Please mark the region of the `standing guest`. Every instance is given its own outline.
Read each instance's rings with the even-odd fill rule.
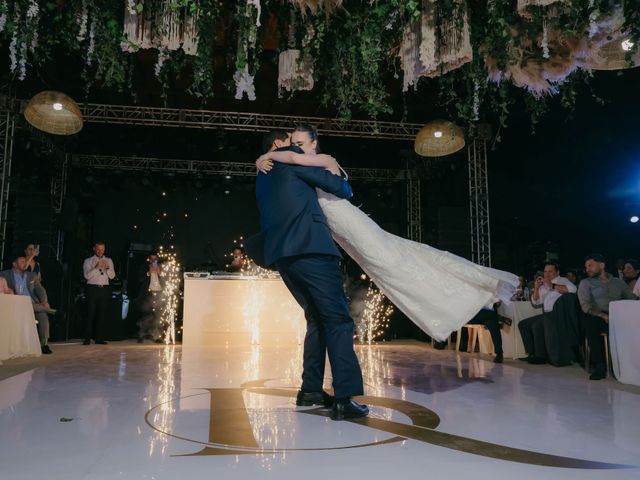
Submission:
[[[582,310],[585,314],[583,318],[583,326],[590,347],[591,359],[596,368],[590,376],[590,380],[599,380],[606,377],[604,344],[600,333],[608,333],[609,311],[609,302],[617,300],[635,298],[628,286],[621,280],[606,272],[605,267],[605,258],[599,254],[591,254],[585,258],[585,269],[588,277],[581,281],[578,290],[578,296]]]
[[[39,255],[39,245],[33,244],[29,244],[25,247],[24,251],[26,259],[27,271],[34,273],[37,281],[41,282],[42,280],[40,263],[36,260]]]
[[[247,260],[244,251],[241,247],[234,247],[232,254],[232,259],[230,263],[226,268],[228,272],[241,272],[247,265]]]
[[[148,266],[146,274],[146,278],[143,283],[138,301],[137,299],[139,315],[138,322],[138,343],[143,343],[145,338],[158,343],[162,342],[162,337],[161,316],[165,301],[162,297],[163,283],[161,276],[161,267],[158,260],[158,256],[152,254],[147,258]]]
[[[14,292],[18,295],[22,295],[30,297],[34,312],[35,317],[38,323],[38,334],[41,345],[41,350],[43,354],[51,354],[52,352],[48,344],[49,334],[49,314],[55,314],[56,310],[52,309],[49,304],[46,291],[42,285],[37,281],[34,273],[26,270],[26,258],[20,254],[13,258],[12,269],[0,272],[0,275],[4,280],[7,286],[7,290]]]
[[[640,282],[637,281],[640,276],[640,261],[633,259],[628,259],[625,263],[623,269],[623,274],[624,280],[632,291],[636,296],[640,296]]]
[[[91,257],[85,259],[83,266],[84,278],[86,279],[87,315],[85,322],[85,334],[84,345],[89,345],[92,337],[96,344],[108,344],[104,339],[105,334],[106,320],[111,308],[111,289],[109,285],[109,280],[115,279],[115,272],[113,261],[105,255],[106,246],[104,242],[95,242],[93,249],[95,254]]]

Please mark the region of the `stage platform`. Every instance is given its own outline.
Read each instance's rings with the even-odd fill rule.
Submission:
[[[391,478],[486,479],[639,479],[640,471],[640,388],[621,385],[612,379],[592,382],[580,367],[533,366],[514,361],[494,365],[489,356],[435,350],[423,343],[409,341],[357,347],[366,386],[366,397],[361,400],[372,406],[368,420],[333,422],[323,408],[295,406],[294,398],[301,374],[301,346],[221,345],[202,347],[171,346],[115,342],[105,345],[53,344],[54,354],[36,359],[9,361],[0,367],[0,453],[3,480],[147,479],[163,480],[213,478],[231,479],[387,479]],[[330,386],[330,372],[327,368],[326,386]]]

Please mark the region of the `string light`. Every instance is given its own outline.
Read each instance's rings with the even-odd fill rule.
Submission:
[[[392,305],[388,302],[386,298],[374,284],[370,281],[365,299],[365,307],[361,316],[356,322],[356,337],[363,343],[370,344],[377,338],[381,336],[389,325],[389,319],[394,310]]]

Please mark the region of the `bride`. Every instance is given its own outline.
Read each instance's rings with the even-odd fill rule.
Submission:
[[[317,189],[319,203],[326,217],[334,239],[347,254],[352,257],[383,293],[419,327],[429,335],[439,341],[445,340],[451,333],[464,325],[485,306],[500,300],[508,302],[519,284],[517,276],[507,272],[477,265],[456,255],[388,233],[381,228],[366,214],[348,201]],[[318,153],[318,137],[316,128],[308,124],[296,127],[291,137],[291,145],[300,149],[305,153],[297,153],[291,149],[265,153],[255,162],[259,171],[266,173],[271,170],[274,161],[298,165],[323,167],[335,173],[344,172],[333,157]]]

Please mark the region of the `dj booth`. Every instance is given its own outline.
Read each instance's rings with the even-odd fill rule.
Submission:
[[[303,312],[278,275],[274,274],[255,276],[243,274],[186,272],[184,278],[183,346],[236,345],[294,345],[303,343],[306,325]]]

